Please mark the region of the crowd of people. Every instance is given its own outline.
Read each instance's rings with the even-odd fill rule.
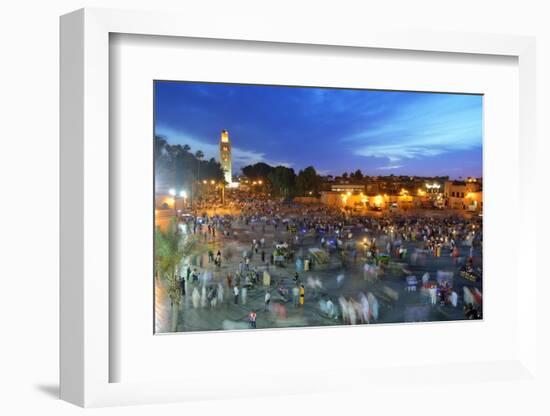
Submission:
[[[257,327],[258,313],[279,320],[288,318],[288,305],[300,310],[306,305],[322,318],[332,322],[347,324],[370,323],[378,321],[388,297],[367,288],[374,285],[397,264],[406,279],[406,291],[419,291],[429,305],[458,307],[462,303],[465,319],[481,318],[480,304],[462,301],[453,286],[453,279],[440,279],[438,274],[423,273],[422,279],[411,279],[411,268],[421,268],[434,259],[449,258],[452,267],[464,265],[481,269],[482,231],[482,220],[474,216],[417,214],[413,213],[385,215],[352,215],[334,207],[314,205],[296,205],[283,200],[242,196],[229,202],[233,214],[182,216],[180,226],[185,234],[198,236],[211,247],[205,256],[186,260],[181,274],[182,296],[189,297],[191,307],[196,309],[235,305],[246,311],[244,318],[253,327]],[[346,280],[362,277],[367,287],[351,295],[342,289]],[[319,258],[311,254],[311,247],[328,254],[329,264],[323,265]],[[326,266],[327,271],[337,270],[332,278],[320,278],[317,271]],[[248,293],[254,293],[254,302],[250,303]]]

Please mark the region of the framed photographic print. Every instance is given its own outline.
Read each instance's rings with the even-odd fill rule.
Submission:
[[[344,325],[482,319],[482,243],[483,239],[482,156],[483,97],[479,95],[309,87],[161,81],[154,81],[155,119],[155,324],[157,333]]]
[[[476,384],[532,381],[536,362],[535,288],[537,276],[530,249],[537,219],[528,208],[535,194],[528,180],[534,169],[534,41],[530,38],[496,35],[388,31],[378,28],[327,35],[322,28],[281,27],[242,20],[237,34],[221,21],[169,14],[86,9],[61,17],[61,397],[81,407],[285,394],[301,394],[367,390],[383,395],[387,384],[400,380],[394,391],[407,398],[416,389],[453,382]],[[512,241],[514,255],[501,262]],[[510,215],[517,219],[519,227],[508,227]]]

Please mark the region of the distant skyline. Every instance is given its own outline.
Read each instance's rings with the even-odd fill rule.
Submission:
[[[482,95],[317,88],[155,81],[155,134],[165,136],[170,144],[189,144],[193,151],[202,150],[207,158],[219,158],[219,142],[221,130],[228,129],[233,149],[233,174],[239,174],[243,166],[259,162],[292,167],[296,172],[310,165],[315,167],[319,174],[334,176],[359,169],[366,175],[449,176],[453,178],[473,176],[482,177]]]

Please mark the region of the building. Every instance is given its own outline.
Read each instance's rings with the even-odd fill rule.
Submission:
[[[339,184],[332,184],[330,190],[333,192],[353,192],[351,193],[364,192],[365,190],[365,186],[361,184],[337,183]]]
[[[227,184],[231,186],[232,182],[232,165],[231,144],[229,139],[229,135],[227,130],[222,130],[221,134],[220,143],[220,163],[222,168],[224,172],[224,179]]]
[[[482,209],[483,205],[482,196],[481,181],[476,179],[469,178],[467,181],[446,181],[444,188],[444,195],[447,201],[448,208],[455,209],[478,211]]]

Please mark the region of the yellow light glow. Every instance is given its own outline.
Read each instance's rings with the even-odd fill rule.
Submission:
[[[164,203],[168,205],[168,206],[172,206],[173,207],[175,203],[175,198],[169,197],[164,199]]]
[[[211,180],[211,184],[214,185],[215,183],[215,181],[213,180]]]

